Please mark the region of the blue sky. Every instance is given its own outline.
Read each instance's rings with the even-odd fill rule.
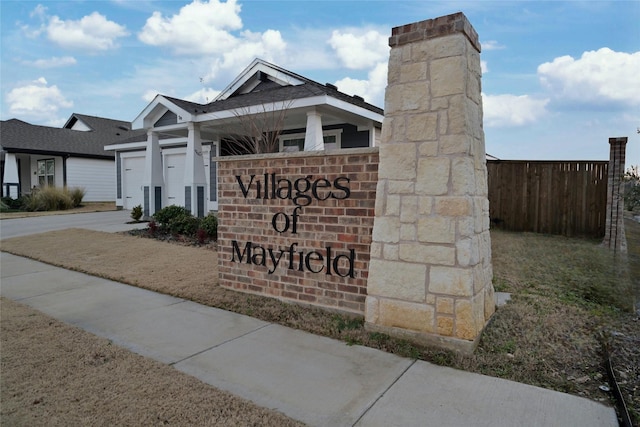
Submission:
[[[239,74],[256,56],[317,81],[334,83],[344,92],[361,95],[370,102],[383,108],[389,47],[387,43],[392,27],[463,11],[480,36],[482,45],[484,124],[487,152],[502,159],[589,160],[608,159],[608,137],[628,136],[627,165],[640,164],[640,22],[640,1],[281,1],[259,0],[160,1],[128,0],[96,1],[4,1],[0,1],[0,68],[1,120],[16,118],[35,124],[62,126],[72,112],[132,121],[157,93],[204,103],[211,100]]]

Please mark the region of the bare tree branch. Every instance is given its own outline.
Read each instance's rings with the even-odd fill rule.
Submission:
[[[280,103],[262,104],[257,112],[252,110],[248,107],[244,107],[233,110],[235,121],[224,128],[225,133],[224,138],[226,145],[227,152],[231,155],[274,153],[279,151],[279,139],[283,131],[287,112],[294,101],[290,100]]]

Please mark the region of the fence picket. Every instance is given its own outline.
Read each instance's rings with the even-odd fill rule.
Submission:
[[[578,235],[596,237],[603,237],[605,229],[608,161],[514,161],[488,160],[487,164],[489,189],[490,215],[493,227],[516,231],[525,231],[573,236]]]

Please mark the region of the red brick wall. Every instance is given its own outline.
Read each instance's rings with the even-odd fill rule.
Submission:
[[[373,224],[379,156],[376,148],[324,151],[235,157],[222,159],[219,163],[219,201],[218,256],[220,285],[240,291],[271,296],[281,299],[332,308],[347,312],[364,313],[370,247]],[[267,194],[264,193],[265,180],[267,174]]]

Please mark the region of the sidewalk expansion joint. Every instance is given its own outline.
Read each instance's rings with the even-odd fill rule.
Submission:
[[[222,342],[192,354],[181,359],[173,362],[169,363],[169,366],[173,366],[184,361],[216,348],[244,337],[274,324],[269,323],[247,332],[243,334]]]
[[[371,408],[388,392],[404,375],[417,361],[415,358],[397,377],[375,400],[372,404],[367,407],[358,418],[352,425],[352,427],[355,427]]]

